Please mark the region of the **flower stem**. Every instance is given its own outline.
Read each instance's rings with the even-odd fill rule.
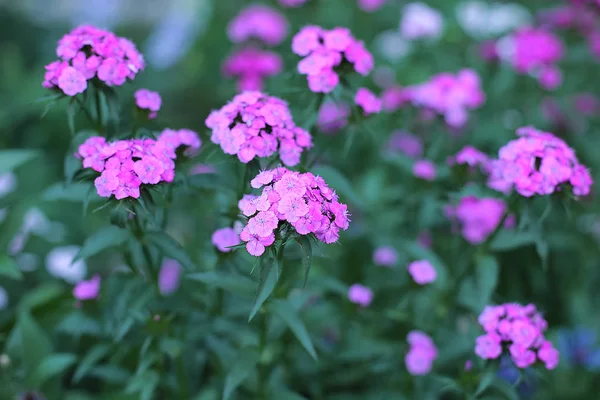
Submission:
[[[102,108],[100,92],[100,90],[96,87],[94,92],[97,121],[97,126],[99,131],[103,131],[103,125]]]

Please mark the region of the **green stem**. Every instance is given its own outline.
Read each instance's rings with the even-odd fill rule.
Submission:
[[[80,96],[74,96],[73,98],[80,106],[84,113],[84,114],[91,124],[95,124],[95,123],[94,119],[89,111],[85,106],[85,105],[79,97]]]
[[[148,247],[144,241],[144,231],[141,223],[139,219],[139,214],[134,212],[133,223],[132,230],[134,235],[138,241],[141,245],[142,249],[142,253],[146,264],[142,268],[148,279],[152,281],[156,281],[155,276],[153,273],[154,269],[152,256]]]
[[[262,358],[264,353],[267,342],[267,313],[261,312],[261,316],[259,326],[259,351],[261,359],[259,363],[258,378],[258,383],[259,385],[258,390],[259,400],[267,400],[267,372],[268,366]]]
[[[94,92],[97,121],[97,126],[99,131],[103,131],[103,123],[102,110],[102,106],[100,98],[100,90],[96,87]]]

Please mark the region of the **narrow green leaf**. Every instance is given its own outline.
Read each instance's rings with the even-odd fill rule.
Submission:
[[[248,347],[241,350],[237,359],[226,378],[223,393],[223,400],[228,400],[234,392],[248,377],[257,364],[259,359],[259,354],[255,348]]]
[[[50,341],[46,334],[28,312],[24,311],[19,314],[17,322],[20,335],[20,345],[23,363],[28,383],[32,379],[37,368],[44,359],[52,353],[52,346]]]
[[[487,369],[484,372],[480,377],[479,383],[476,390],[475,395],[477,397],[481,396],[492,384],[496,378],[496,371],[491,369]]]
[[[256,285],[254,281],[242,275],[220,272],[211,271],[211,272],[194,273],[187,275],[188,279],[199,281],[210,286],[218,287],[239,295],[251,297],[255,295]]]
[[[499,266],[496,258],[490,255],[486,255],[477,260],[476,269],[476,277],[481,309],[486,305],[490,303],[490,299],[497,285],[499,273]]]
[[[130,233],[127,229],[122,229],[112,225],[110,225],[100,229],[91,236],[87,238],[78,254],[76,256],[74,260],[75,261],[79,259],[86,259],[112,247],[118,246],[124,243],[130,237]]]
[[[64,292],[63,286],[57,282],[48,282],[28,291],[21,299],[19,305],[19,309],[23,311],[29,311],[33,309],[44,305],[60,297]]]
[[[272,260],[268,260],[265,265],[262,266],[261,271],[261,278],[255,302],[250,313],[248,321],[250,322],[273,291],[278,280],[279,272],[279,267],[276,261]]]
[[[87,374],[97,362],[107,355],[111,347],[105,344],[98,344],[91,348],[81,361],[78,366],[74,373],[72,380],[74,383],[78,383],[81,379],[87,375]]]
[[[67,118],[68,126],[71,136],[75,136],[75,125],[76,105],[75,98],[72,98],[70,102],[69,103],[67,110]]]
[[[9,150],[0,150],[0,174],[5,173],[11,171],[30,160],[39,155],[39,153],[34,150],[30,150],[13,149]]]
[[[501,230],[498,234],[494,240],[490,244],[490,249],[494,251],[507,251],[533,244],[535,242],[535,238],[532,233],[527,231],[521,232],[516,232],[508,230]]]
[[[93,187],[92,183],[75,183],[67,184],[60,182],[52,185],[45,190],[42,195],[42,199],[45,201],[60,201],[81,202],[86,200],[90,191]]]
[[[183,267],[189,270],[195,270],[195,265],[181,245],[166,233],[161,231],[151,231],[144,234],[145,241],[153,245],[161,251],[164,256],[174,259],[180,262]]]
[[[18,265],[13,259],[8,256],[4,255],[0,255],[0,275],[16,280],[20,280],[24,277]]]
[[[498,392],[503,395],[506,400],[519,400],[520,397],[516,389],[512,387],[507,383],[503,380],[499,378],[496,378],[491,386]]]
[[[311,267],[312,261],[312,246],[307,236],[297,236],[295,239],[303,251],[304,255],[302,262],[305,272],[304,287],[306,285]]]
[[[62,374],[75,363],[77,358],[76,355],[67,353],[58,353],[56,354],[52,354],[45,358],[43,360],[37,367],[30,381],[34,387],[40,387],[48,380]]]
[[[273,310],[289,327],[306,351],[316,360],[318,358],[309,333],[306,328],[305,325],[295,309],[287,300],[276,300],[273,305]]]

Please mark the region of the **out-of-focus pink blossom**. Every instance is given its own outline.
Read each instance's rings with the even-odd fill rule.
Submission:
[[[279,12],[265,5],[255,4],[257,5],[251,5],[242,10],[230,23],[227,28],[228,35],[231,41],[235,43],[240,43],[248,41],[250,39],[258,39],[269,45],[273,46],[282,42],[286,37],[288,30],[288,24],[286,18]]]

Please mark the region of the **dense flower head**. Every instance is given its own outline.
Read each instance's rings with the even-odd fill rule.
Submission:
[[[109,197],[114,194],[116,199],[121,199],[129,197],[136,198],[140,197],[140,185],[145,184],[157,184],[161,182],[172,182],[175,175],[175,168],[176,150],[180,147],[186,147],[185,154],[190,155],[200,148],[201,142],[197,134],[190,130],[184,129],[178,130],[164,129],[157,139],[146,138],[140,139],[118,140],[114,142],[107,142],[104,137],[96,136],[90,137],[79,147],[77,156],[83,159],[83,168],[90,168],[102,174],[94,181],[99,197]]]
[[[467,145],[460,150],[455,156],[450,158],[447,162],[451,165],[467,165],[472,168],[475,167],[479,167],[483,171],[487,171],[489,168],[490,160],[488,156],[476,148],[472,146]]]
[[[281,160],[286,166],[294,166],[298,164],[303,151],[312,147],[312,139],[310,133],[302,128],[295,125],[286,102],[278,98],[267,95],[257,91],[248,91],[237,95],[228,103],[219,110],[211,112],[206,121],[206,126],[212,129],[211,141],[219,145],[226,154],[237,155],[240,162],[247,163],[256,157],[270,157],[277,151]]]
[[[308,84],[311,91],[316,92],[329,93],[334,90],[340,80],[336,67],[340,67],[344,64],[351,65],[355,71],[364,76],[368,75],[374,67],[374,59],[371,53],[364,47],[364,43],[355,39],[347,28],[339,27],[329,30],[316,26],[304,26],[292,39],[292,49],[295,54],[304,57],[299,63],[297,68],[299,73],[307,76]]]
[[[376,265],[388,267],[393,267],[396,263],[398,258],[398,254],[394,248],[390,246],[383,246],[376,248],[373,254],[373,261]]]
[[[92,300],[97,298],[99,294],[100,290],[101,279],[100,275],[96,274],[89,280],[83,280],[78,282],[73,289],[73,293],[74,297],[78,300]]]
[[[231,227],[227,227],[216,230],[213,234],[211,240],[214,246],[221,252],[228,252],[232,251],[231,247],[235,246],[240,244],[241,242],[239,235],[243,226],[244,225],[237,221],[233,228]]]
[[[119,86],[124,84],[127,79],[133,80],[137,73],[145,68],[144,59],[132,42],[111,32],[88,25],[81,25],[62,37],[58,43],[56,53],[59,59],[47,65],[43,85],[47,88],[58,88],[69,96],[73,96],[86,90],[89,79],[97,78],[108,86]]]
[[[248,90],[262,90],[263,86],[263,78],[276,75],[281,72],[283,65],[281,58],[278,54],[270,51],[248,46],[236,51],[224,61],[223,68],[223,74],[227,77],[238,77],[238,90],[241,92]]]
[[[547,329],[547,322],[532,303],[526,306],[514,303],[508,303],[498,306],[486,306],[478,320],[486,333],[478,337],[476,341],[475,352],[478,356],[484,359],[495,359],[500,357],[504,348],[508,349],[511,359],[518,368],[527,368],[538,360],[544,363],[547,369],[553,369],[557,366],[559,359],[558,351],[553,347],[552,343],[546,340],[543,334]]]
[[[421,139],[417,136],[405,131],[400,130],[392,133],[386,145],[386,149],[393,152],[400,152],[409,157],[414,158],[420,158],[423,154],[423,144]]]
[[[420,331],[414,330],[408,333],[407,340],[410,346],[405,358],[405,363],[409,373],[416,376],[428,374],[431,370],[434,362],[438,354],[437,348],[431,338],[426,334]]]
[[[373,297],[373,293],[371,289],[363,285],[359,284],[354,284],[349,287],[348,294],[348,298],[350,302],[360,305],[361,307],[365,307],[369,306],[372,301]]]
[[[502,199],[488,198],[477,198],[473,196],[468,196],[461,199],[456,207],[451,210],[451,216],[457,220],[461,227],[462,236],[471,244],[479,244],[484,242],[495,230],[501,222],[506,210],[506,204]]]
[[[423,39],[437,39],[442,35],[444,27],[444,20],[440,12],[424,3],[418,2],[407,4],[404,8],[402,18],[400,24],[400,31],[403,37],[410,40]]]
[[[547,195],[562,189],[564,185],[570,185],[574,195],[581,196],[589,194],[593,182],[590,174],[586,167],[579,163],[574,151],[561,139],[548,132],[543,132],[531,127],[523,127],[516,130],[519,138],[511,141],[500,149],[498,161],[493,163],[491,167],[491,174],[496,184],[512,187],[522,196],[530,197],[536,194],[541,195]]]
[[[468,111],[480,107],[485,101],[485,95],[481,88],[480,79],[476,72],[470,69],[463,69],[455,75],[450,73],[442,73],[434,76],[427,82],[411,87],[410,96],[413,105],[435,111],[439,114],[443,115],[446,123],[450,126],[455,127],[461,127],[468,121]]]
[[[149,89],[140,89],[135,92],[134,96],[137,107],[143,110],[149,110],[148,118],[153,119],[157,116],[157,112],[160,110],[162,101],[160,96],[158,92],[147,90]]]
[[[395,85],[397,86],[392,86],[384,90],[381,96],[383,110],[387,112],[393,112],[398,110],[405,105],[410,103],[412,98],[412,93],[410,88],[406,88]]]
[[[558,86],[561,82],[562,75],[556,64],[564,55],[564,49],[561,40],[551,32],[541,28],[523,27],[512,34],[502,39],[498,42],[497,49],[500,58],[508,62],[518,73],[525,74],[530,74],[536,77],[542,86],[548,89],[552,89]]]
[[[382,100],[380,99],[372,92],[368,89],[362,87],[358,89],[356,94],[354,98],[355,104],[360,107],[363,111],[365,116],[367,115],[374,114],[381,112],[382,106]]]
[[[351,113],[350,107],[344,103],[338,103],[331,101],[326,101],[319,110],[318,116],[316,124],[317,126],[323,133],[332,134],[337,132],[348,124],[348,119]]]
[[[387,0],[358,0],[358,6],[364,11],[369,12],[373,12],[379,9],[385,4]]]
[[[437,277],[437,272],[434,266],[427,260],[418,260],[410,263],[407,268],[409,273],[415,282],[420,285],[425,285],[431,283],[435,281]]]
[[[292,226],[299,235],[314,234],[317,239],[328,244],[336,242],[339,237],[339,231],[348,229],[350,221],[347,206],[339,202],[337,194],[326,183],[322,177],[316,176],[309,172],[299,173],[281,167],[276,169],[261,171],[251,182],[251,186],[256,189],[262,188],[262,193],[258,195],[246,195],[239,201],[238,205],[242,213],[250,219],[240,233],[240,239],[246,243],[246,247],[249,253],[255,256],[263,255],[266,247],[272,244],[275,239],[275,233],[281,223],[286,222]]]
[[[288,22],[282,14],[266,5],[251,5],[242,10],[229,24],[227,30],[228,36],[231,41],[235,43],[240,43],[245,42],[251,39],[256,39],[261,41],[268,45],[274,46],[279,44],[285,39],[288,29]]]

